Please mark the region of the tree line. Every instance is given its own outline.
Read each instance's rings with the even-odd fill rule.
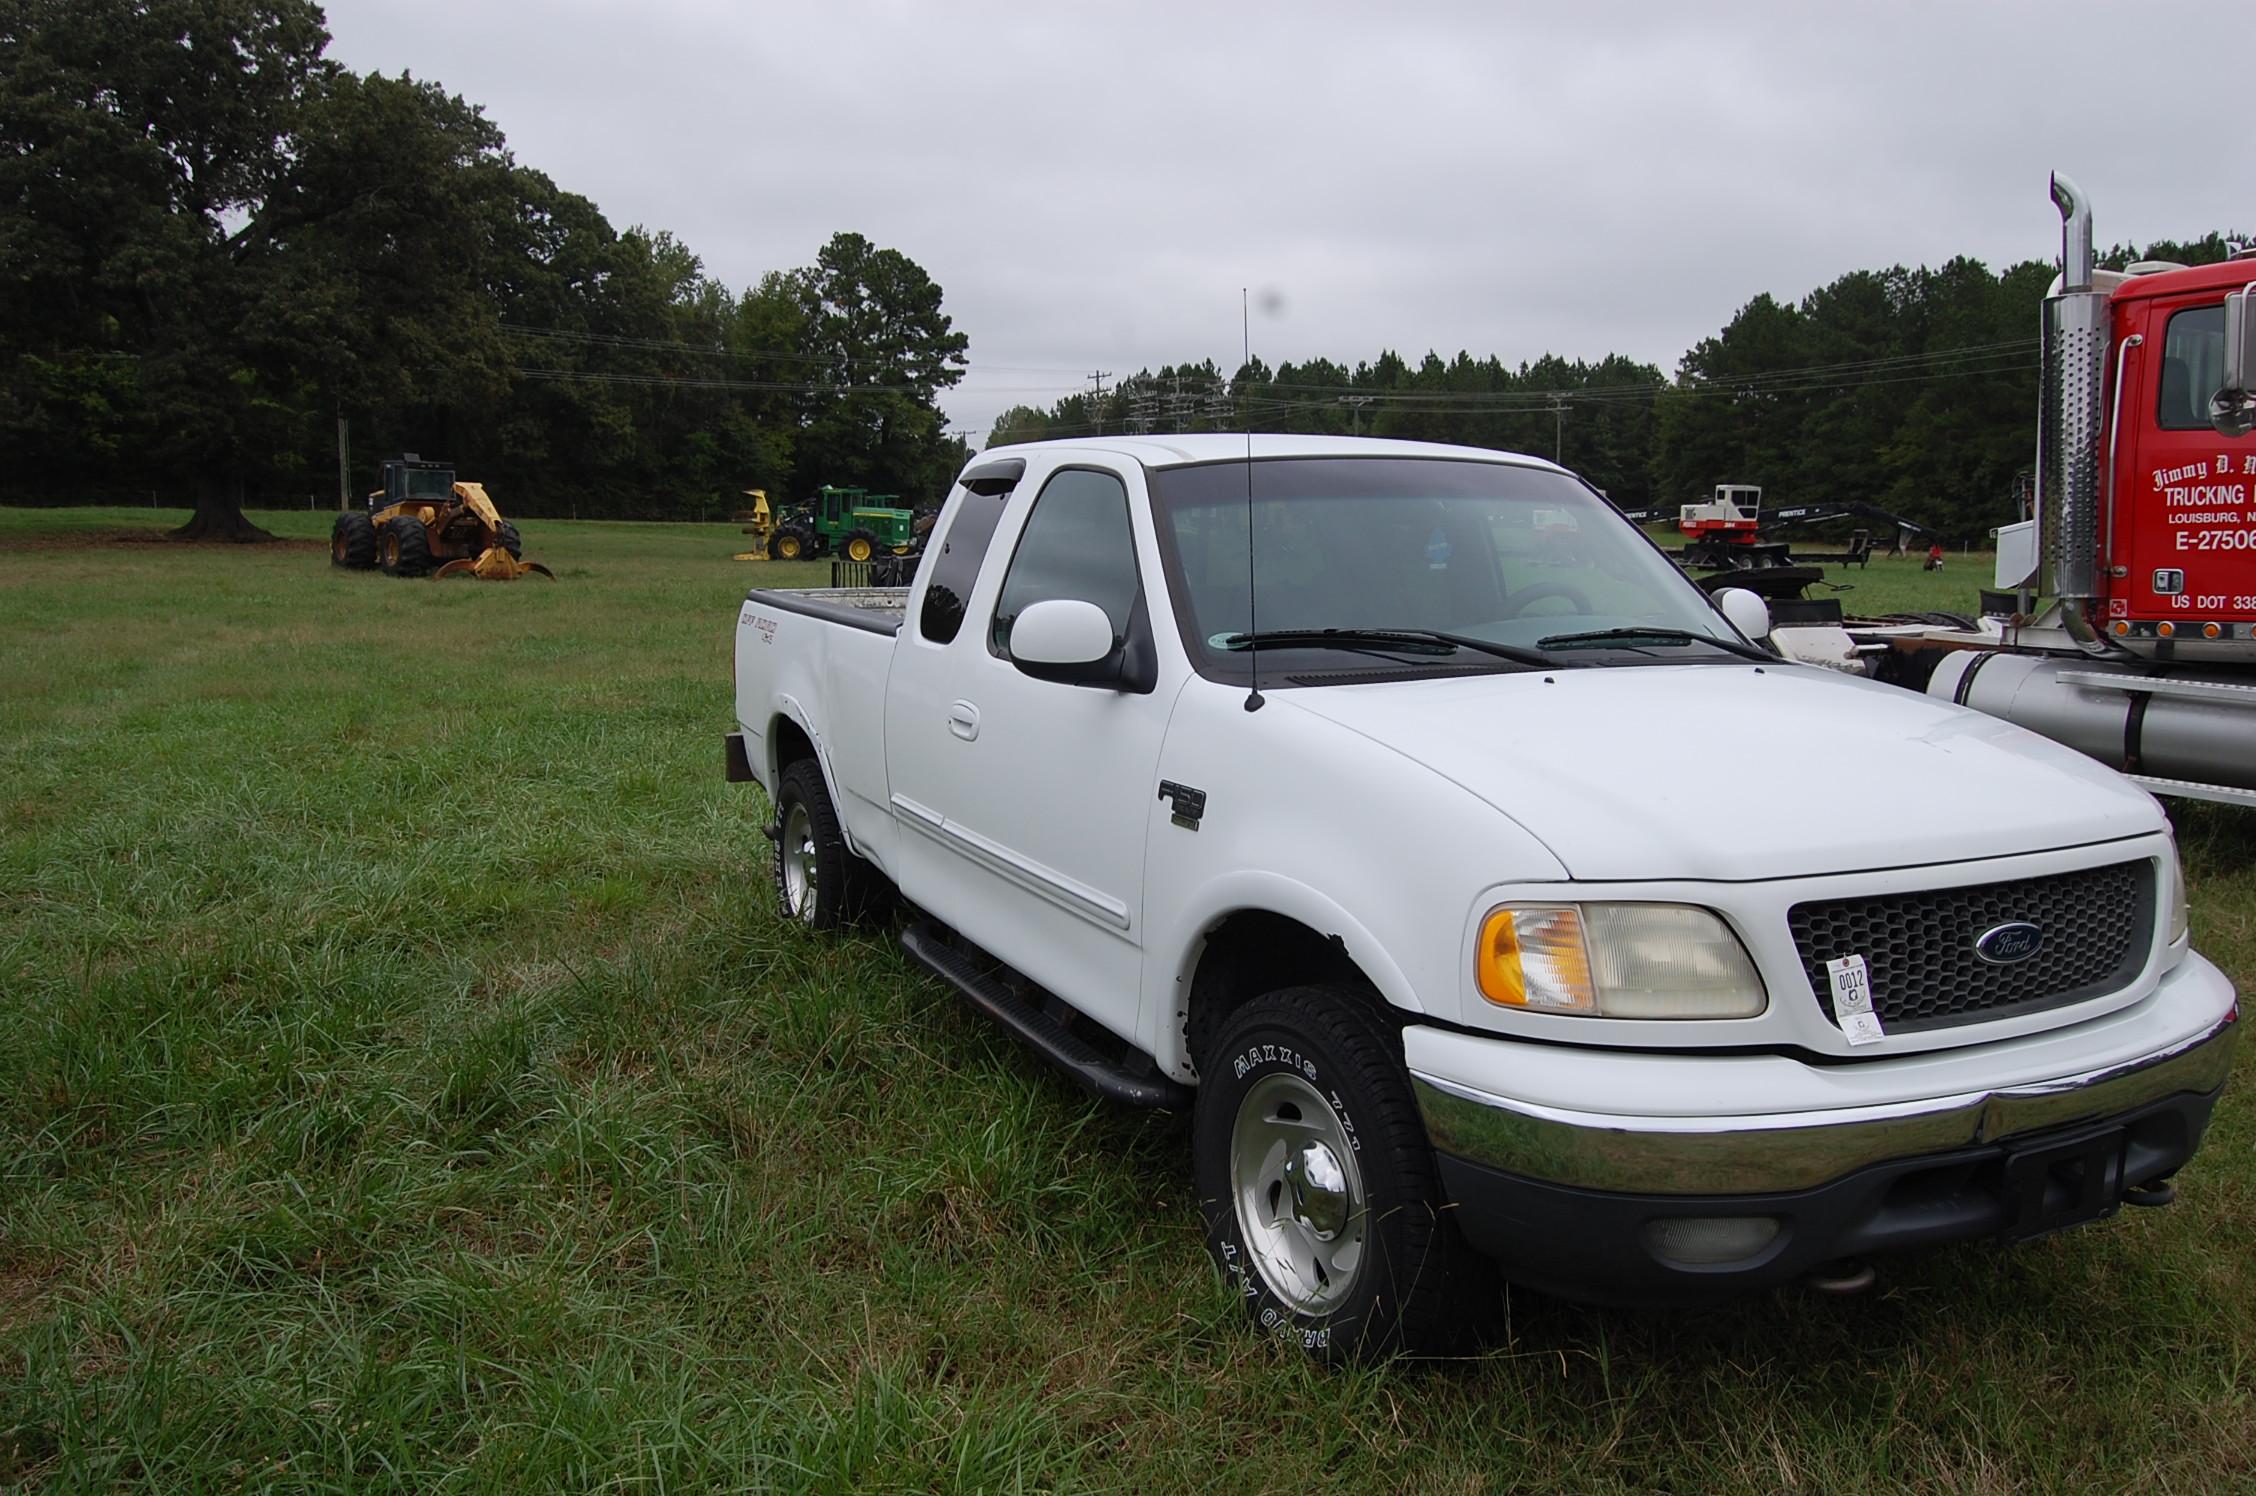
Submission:
[[[906,255],[839,232],[804,267],[775,271],[739,293],[706,274],[696,254],[666,232],[613,228],[593,202],[512,159],[502,133],[476,106],[424,79],[350,73],[329,59],[322,12],[307,0],[19,0],[0,21],[0,503],[157,493],[197,501],[191,533],[251,534],[240,507],[338,493],[338,421],[348,422],[351,492],[367,490],[382,456],[413,449],[486,483],[511,513],[669,517],[728,512],[744,487],[796,495],[826,481],[937,495],[968,450],[947,432],[936,398],[963,376],[967,342],[942,309],[942,289]]]
[[[16,0],[0,20],[0,503],[160,495],[197,502],[190,534],[244,535],[241,507],[337,493],[339,421],[351,439],[350,492],[365,491],[381,457],[404,450],[452,460],[518,514],[679,518],[728,513],[745,487],[791,497],[837,482],[936,501],[968,449],[947,431],[938,398],[962,378],[968,353],[932,278],[903,252],[839,232],[808,263],[732,290],[667,231],[613,227],[593,202],[516,161],[481,109],[426,79],[353,74],[330,59],[322,12],[307,0]],[[1759,294],[1668,371],[1627,358],[1377,357],[1223,368],[1205,359],[1144,370],[1108,390],[1004,412],[989,443],[1098,432],[1232,430],[1351,432],[1455,442],[1556,456],[1628,507],[1681,503],[1724,481],[1762,484],[1776,499],[1864,499],[1967,539],[2012,516],[2014,480],[2034,449],[2038,305],[2053,268],[2033,259],[1996,271],[1965,257],[1936,268],[1856,270],[1795,301]],[[2117,250],[2106,261],[2222,259],[2222,234]]]
[[[1103,394],[1074,394],[1045,409],[1016,406],[996,420],[990,443],[1090,434],[1229,430],[1361,434],[1441,441],[1526,452],[1563,461],[1627,509],[1691,502],[1722,482],[1762,484],[1770,500],[1870,502],[1965,541],[2015,517],[2016,477],[2032,464],[2038,395],[2040,306],[2056,265],[2025,260],[1998,272],[1964,256],[1937,268],[1854,270],[1795,302],[1760,293],[1684,355],[1673,375],[1614,354],[1592,364],[1551,355],[1518,365],[1430,353],[1414,365],[1390,350],[1352,367],[1326,360],[1269,369],[1258,360],[1225,376],[1211,361],[1140,371]],[[2209,264],[2227,257],[2227,235],[2212,233],[2194,241],[2115,246],[2101,262],[2117,270],[2143,258]]]

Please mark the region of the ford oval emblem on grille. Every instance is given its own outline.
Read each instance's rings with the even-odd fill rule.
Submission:
[[[2011,964],[2031,958],[2042,950],[2044,942],[2043,930],[2030,922],[2010,922],[1993,927],[1981,934],[1974,942],[1974,950],[1981,960],[1994,964]]]

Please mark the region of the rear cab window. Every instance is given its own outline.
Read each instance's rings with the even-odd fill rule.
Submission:
[[[1008,502],[1011,490],[989,491],[986,485],[964,487],[937,548],[915,621],[918,637],[941,646],[952,642],[962,629],[970,596],[994,534]]]

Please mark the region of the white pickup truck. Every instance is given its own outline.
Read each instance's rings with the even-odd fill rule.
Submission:
[[[963,472],[908,589],[749,592],[738,619],[728,775],[766,787],[780,911],[817,929],[903,903],[905,951],[1088,1086],[1121,1102],[1186,1109],[1211,1251],[1259,1324],[1328,1357],[1447,1349],[1497,1300],[1492,1273],[1573,1297],[1637,1304],[1695,1299],[1822,1274],[1881,1250],[1971,1238],[2021,1239],[2170,1198],[2225,1082],[2238,1008],[2228,979],[2192,949],[2171,828],[2153,798],[2087,757],[1991,717],[1766,653],[1761,603],[1745,593],[1713,604],[1592,489],[1549,462],[1486,450],[1324,437],[1105,438],[991,450]]]

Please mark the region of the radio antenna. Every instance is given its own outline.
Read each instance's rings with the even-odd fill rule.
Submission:
[[[1246,454],[1246,510],[1248,529],[1248,637],[1250,688],[1243,709],[1249,713],[1260,710],[1265,703],[1259,688],[1257,596],[1254,542],[1255,519],[1254,506],[1254,469],[1250,401],[1243,384],[1251,364],[1249,299],[1246,288],[1241,287],[1241,318],[1242,352],[1239,393]]]

